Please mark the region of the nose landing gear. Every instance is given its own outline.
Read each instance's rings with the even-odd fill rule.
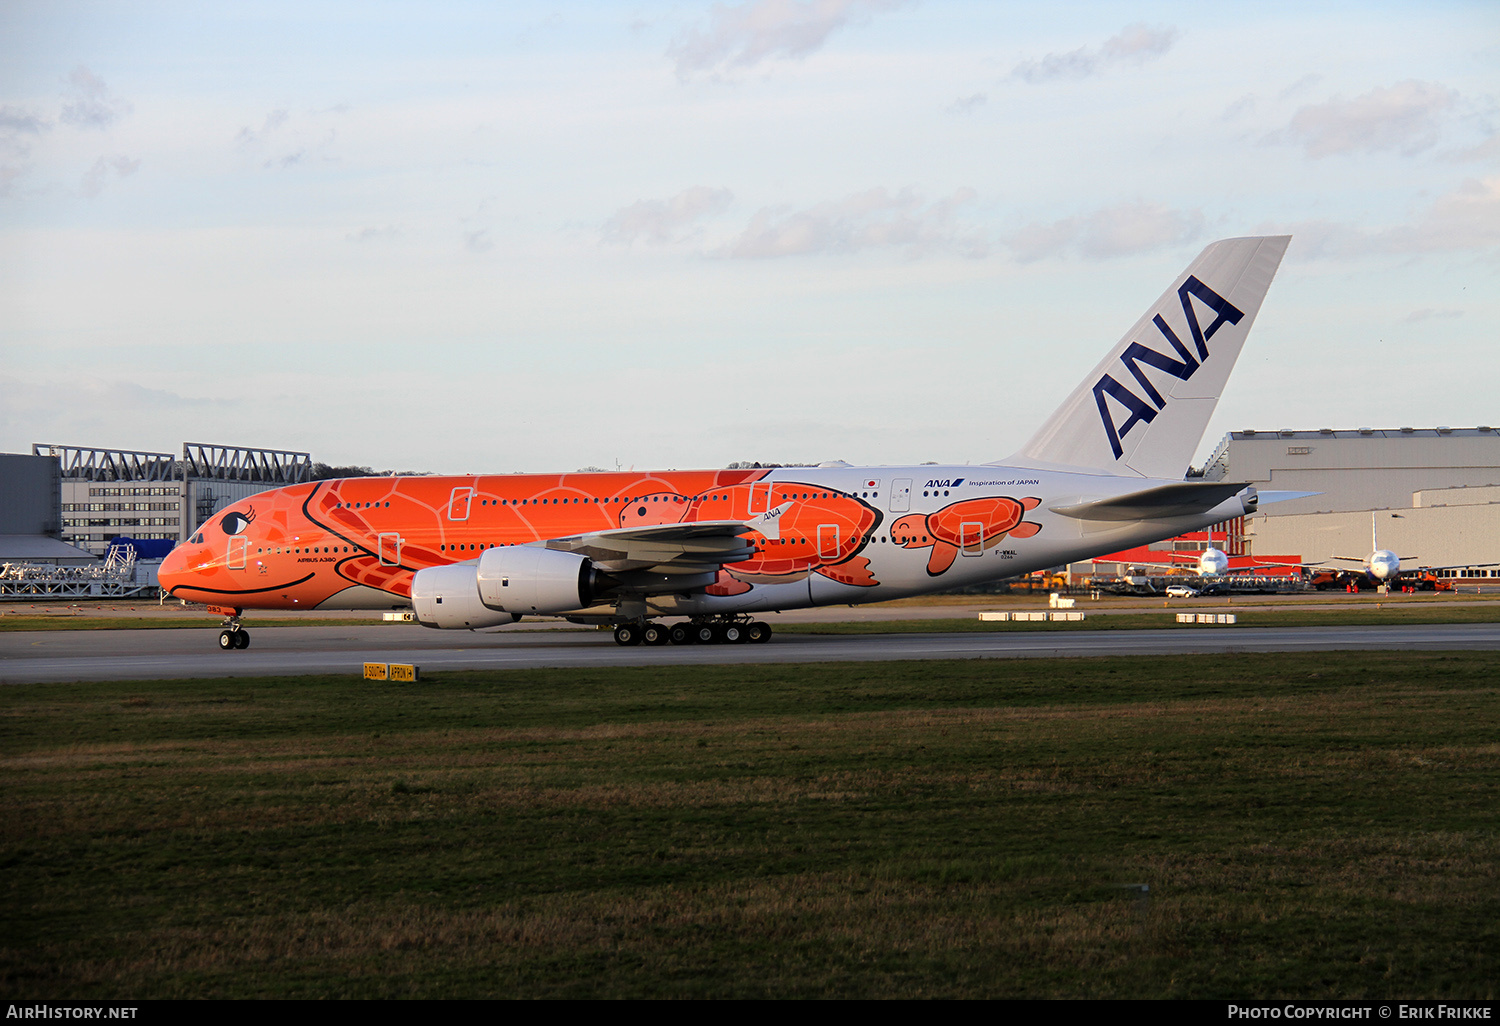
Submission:
[[[224,629],[219,636],[219,647],[225,651],[248,648],[250,643],[250,637],[248,633],[241,625],[240,618],[237,611],[227,616],[222,625]]]

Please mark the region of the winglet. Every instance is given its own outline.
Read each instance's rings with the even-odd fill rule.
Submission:
[[[1127,476],[1179,480],[1185,474],[1289,242],[1290,236],[1229,239],[1208,245],[1024,446],[1006,465],[1064,467]]]
[[[794,504],[788,501],[757,516],[745,522],[747,528],[758,532],[768,539],[773,540],[779,539],[779,528],[781,516]]]

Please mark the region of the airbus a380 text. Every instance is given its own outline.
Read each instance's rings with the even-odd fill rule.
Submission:
[[[1027,573],[1155,541],[1255,512],[1263,497],[1245,483],[1185,481],[1184,475],[1290,239],[1284,236],[1223,240],[1206,248],[1073,392],[1021,451],[1008,460],[977,466],[857,467],[835,462],[818,467],[647,473],[358,478],[306,483],[250,496],[218,513],[164,561],[159,579],[172,596],[215,606],[228,617],[219,642],[226,650],[249,645],[240,618],[246,609],[410,609],[425,627],[471,630],[499,626],[536,614],[613,626],[619,643],[766,640],[771,630],[755,613],[821,605],[881,601]]]

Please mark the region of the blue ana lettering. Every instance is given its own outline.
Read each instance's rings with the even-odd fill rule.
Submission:
[[[1153,323],[1176,354],[1177,358],[1133,340],[1121,355],[1120,362],[1147,395],[1143,399],[1111,374],[1104,374],[1091,389],[1115,459],[1123,455],[1122,438],[1138,423],[1150,424],[1168,403],[1142,370],[1142,365],[1154,367],[1184,381],[1189,380],[1209,356],[1208,341],[1224,323],[1237,324],[1244,314],[1193,275],[1189,276],[1177,292],[1196,353],[1196,357],[1159,313],[1153,319]],[[1192,297],[1196,298],[1214,313],[1214,320],[1205,328],[1201,327]],[[1127,414],[1122,424],[1117,422],[1106,397],[1112,398]]]

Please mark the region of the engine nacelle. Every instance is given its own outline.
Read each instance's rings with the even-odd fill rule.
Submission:
[[[413,608],[418,622],[427,627],[451,629],[475,629],[498,626],[515,622],[521,618],[511,613],[488,608],[481,600],[476,577],[476,568],[472,565],[446,565],[421,569],[413,576],[411,594]]]
[[[536,546],[524,545],[488,549],[480,558],[477,575],[478,595],[483,604],[492,610],[502,610],[515,615],[552,614],[584,608],[592,604],[595,593],[596,572],[591,561],[585,556]]]

